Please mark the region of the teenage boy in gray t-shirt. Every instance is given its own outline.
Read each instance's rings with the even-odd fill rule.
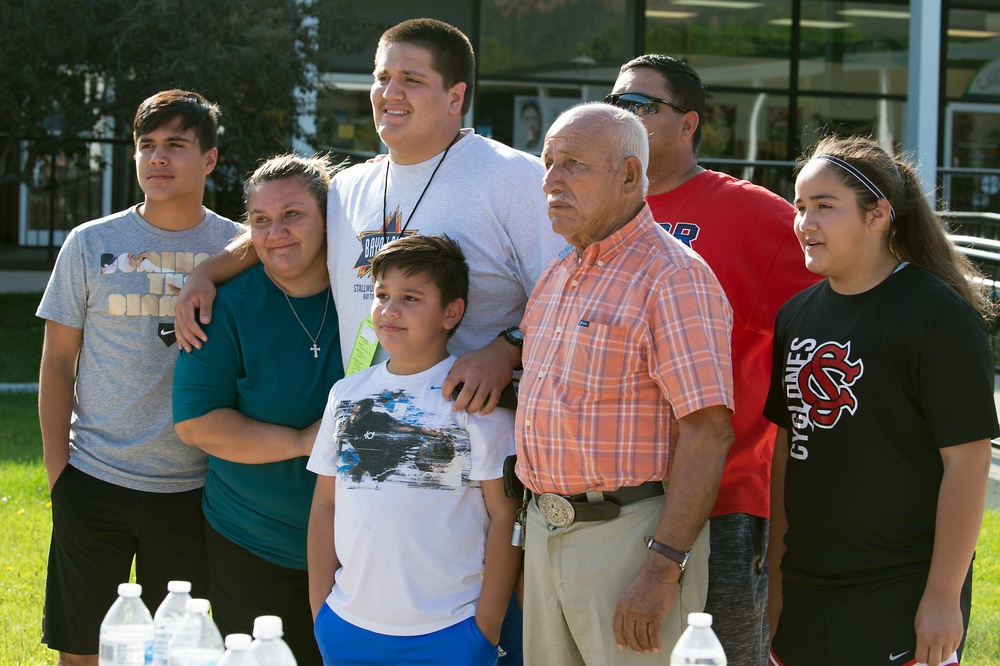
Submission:
[[[174,431],[171,415],[171,382],[177,351],[173,330],[174,303],[186,274],[238,233],[240,226],[202,207],[205,180],[217,163],[218,108],[193,91],[171,90],[156,94],[141,103],[134,120],[136,173],[145,201],[129,209],[79,226],[66,237],[36,315],[46,320],[39,386],[39,413],[53,518],[43,621],[43,642],[60,653],[60,665],[98,664],[99,623],[116,597],[117,584],[128,581],[133,557],[146,606],[155,611],[171,579],[190,580],[195,594],[208,590],[200,493],[205,477],[205,454],[180,442]]]

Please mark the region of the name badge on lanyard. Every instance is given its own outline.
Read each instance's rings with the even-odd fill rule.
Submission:
[[[345,373],[348,376],[371,366],[378,344],[372,317],[368,315],[361,323]]]

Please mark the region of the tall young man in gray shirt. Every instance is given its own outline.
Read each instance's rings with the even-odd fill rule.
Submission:
[[[36,315],[46,320],[39,386],[39,414],[52,508],[53,530],[49,556],[42,641],[60,652],[60,665],[97,665],[100,621],[116,598],[117,583],[128,582],[133,559],[146,606],[154,610],[163,598],[169,579],[190,580],[195,593],[208,590],[200,491],[205,477],[205,453],[183,445],[174,432],[171,410],[171,383],[177,351],[173,324],[175,300],[186,274],[238,233],[240,226],[202,207],[205,181],[217,163],[218,108],[193,91],[171,90],[156,94],[141,103],[134,120],[136,175],[145,200],[132,208],[76,227],[65,239]]]

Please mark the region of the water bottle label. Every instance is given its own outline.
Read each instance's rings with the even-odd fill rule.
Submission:
[[[169,666],[169,656],[168,647],[172,632],[168,629],[161,628],[156,630],[154,636],[152,665],[157,666]],[[175,622],[171,628],[177,628]]]
[[[117,641],[101,640],[99,650],[99,666],[142,666],[152,662],[152,654],[153,642],[149,640],[137,639],[139,640],[125,640]]]

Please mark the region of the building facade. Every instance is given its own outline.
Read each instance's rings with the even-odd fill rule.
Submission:
[[[435,17],[457,26],[470,37],[477,54],[476,90],[467,122],[481,133],[530,152],[540,152],[543,133],[561,110],[578,102],[602,99],[610,90],[621,64],[639,54],[657,52],[685,60],[700,73],[709,94],[699,155],[702,165],[752,180],[790,198],[794,159],[826,131],[872,134],[890,151],[912,151],[920,160],[923,178],[941,210],[1000,212],[1000,4],[995,0],[534,0],[319,0],[316,110],[301,121],[315,132],[314,148],[361,160],[384,150],[374,130],[368,96],[375,45],[382,31],[401,20],[419,16]],[[17,211],[5,204],[0,215],[17,214],[18,244],[33,245],[61,241],[61,229],[130,204],[138,192],[122,185],[129,165],[87,175],[93,194],[53,225],[52,194],[29,184],[20,187]],[[40,182],[46,169],[60,169],[56,156],[49,165],[39,164]]]

